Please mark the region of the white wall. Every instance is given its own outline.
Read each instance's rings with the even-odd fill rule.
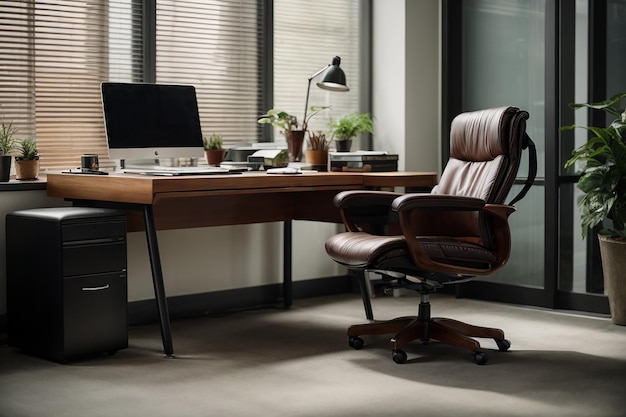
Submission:
[[[255,286],[282,282],[283,272],[283,253],[282,222],[261,224],[162,231],[158,232],[158,237],[166,291],[169,296],[181,295]],[[293,281],[340,275],[340,268],[325,255],[323,242],[337,231],[337,225],[298,221],[293,223]],[[153,298],[151,275],[145,233],[130,233],[128,239],[129,301]]]
[[[373,112],[375,119],[374,149],[383,149],[400,154],[401,169],[421,171],[438,171],[439,129],[439,0],[373,0]],[[166,291],[171,296],[277,283],[282,281],[282,223],[162,231],[158,234]],[[323,242],[338,230],[336,225],[307,222],[294,222],[293,277],[295,281],[341,274],[343,270],[325,255]],[[144,233],[130,233],[128,239],[129,301],[154,298]],[[65,205],[62,200],[47,198],[44,191],[0,192],[0,217],[13,210],[28,208]],[[4,224],[2,219],[0,230],[0,314],[6,314]]]
[[[373,114],[375,118],[374,149],[400,154],[399,169],[410,171],[440,171],[440,73],[440,7],[439,0],[373,0],[373,50],[372,54],[373,68]]]
[[[405,53],[406,37],[405,0],[373,0],[373,19],[372,58],[372,99],[373,103],[372,112],[374,116],[374,133],[373,137],[375,150],[382,150],[400,155],[399,170],[405,170],[405,162],[406,114],[405,109],[406,93],[406,58]]]

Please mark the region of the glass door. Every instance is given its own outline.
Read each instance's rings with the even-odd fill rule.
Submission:
[[[560,126],[572,124],[587,125],[589,115],[581,110],[574,112],[567,104],[574,102],[601,101],[616,93],[626,91],[626,79],[623,74],[626,40],[626,0],[560,2],[556,0],[521,0],[504,2],[496,0],[465,0],[461,2],[447,0],[443,7],[443,66],[444,72],[442,122],[444,162],[448,154],[446,137],[452,118],[460,112],[499,106],[516,106],[529,112],[527,131],[538,148],[538,174],[534,185],[510,219],[513,239],[509,264],[497,274],[459,286],[458,295],[521,304],[604,313],[608,313],[608,304],[604,292],[600,258],[596,238],[582,239],[579,211],[576,205],[578,176],[575,170],[567,171],[562,167],[575,147],[588,139],[584,131],[560,132]],[[526,177],[528,160],[523,160],[512,195],[518,191]]]
[[[563,50],[562,61],[573,62],[573,77],[565,78],[570,83],[564,83],[563,97],[578,103],[602,101],[618,93],[626,92],[626,82],[621,69],[626,62],[623,52],[626,45],[626,27],[623,23],[626,16],[626,0],[593,1],[576,0],[573,15],[573,37],[568,41],[562,40]],[[562,266],[559,277],[556,306],[600,312],[608,312],[603,280],[603,275],[597,239],[593,230],[589,232],[586,239],[582,239],[579,211],[575,203],[580,191],[574,186],[579,177],[576,166],[566,172],[562,167],[572,150],[585,142],[588,138],[587,132],[581,129],[561,133],[561,156],[559,190],[561,197],[562,229],[561,244]],[[562,116],[563,124],[575,124],[581,126],[593,124],[603,125],[607,122],[602,112],[588,112],[584,110],[566,110]]]
[[[527,123],[527,132],[537,146],[538,158],[538,170],[536,182],[524,199],[517,203],[517,212],[510,217],[513,238],[512,251],[508,265],[498,273],[458,287],[458,295],[525,304],[545,305],[545,257],[547,252],[544,244],[545,228],[545,76],[545,52],[546,0],[525,1],[468,0],[461,2],[448,1],[444,6],[444,72],[448,77],[444,82],[443,143],[447,143],[451,120],[461,112],[501,106],[514,106],[529,112],[530,117]],[[511,192],[510,199],[520,190],[528,172],[528,158],[524,155],[516,183]],[[444,160],[447,160],[447,149],[443,149]]]

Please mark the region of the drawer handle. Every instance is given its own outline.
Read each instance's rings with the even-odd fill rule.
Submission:
[[[110,285],[108,284],[105,285],[96,287],[84,287],[83,286],[82,291],[97,291],[109,289]]]

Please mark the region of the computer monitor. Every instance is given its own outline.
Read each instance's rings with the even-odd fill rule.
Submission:
[[[199,157],[204,156],[203,140],[195,90],[194,86],[159,84],[101,82],[101,93],[109,155],[110,159],[137,160],[155,160],[160,158]]]

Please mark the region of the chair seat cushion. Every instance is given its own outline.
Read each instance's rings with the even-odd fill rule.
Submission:
[[[404,270],[413,268],[418,270],[420,269],[411,263],[407,244],[403,236],[381,236],[373,235],[363,232],[345,232],[331,236],[325,243],[326,250],[331,259],[348,267],[357,268],[385,269],[391,267],[399,267]],[[477,267],[486,267],[498,260],[493,252],[482,246],[452,238],[440,237],[434,238],[430,237],[424,238],[417,238],[427,255],[434,261],[460,266]]]

